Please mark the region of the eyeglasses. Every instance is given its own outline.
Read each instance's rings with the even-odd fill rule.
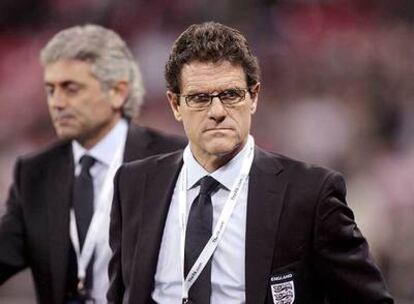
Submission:
[[[216,94],[202,93],[191,94],[187,95],[183,95],[177,94],[178,97],[183,97],[188,107],[198,109],[204,109],[209,107],[215,97],[219,98],[219,99],[223,105],[228,106],[234,105],[244,100],[247,92],[250,90],[247,89],[227,89],[229,90],[222,91]]]

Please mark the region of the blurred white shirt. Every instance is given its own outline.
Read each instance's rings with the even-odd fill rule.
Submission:
[[[73,152],[75,167],[75,176],[79,175],[81,170],[80,159],[84,154],[88,154],[96,159],[96,161],[89,171],[93,179],[94,189],[94,211],[99,203],[99,198],[107,172],[119,146],[125,144],[128,130],[128,122],[122,118],[106,136],[91,149],[87,150],[81,146],[78,142],[72,141]],[[106,298],[106,294],[109,287],[108,266],[111,255],[108,239],[109,235],[98,242],[96,247],[94,256],[93,279],[93,285],[92,296],[95,300],[97,304],[102,304],[107,303]]]

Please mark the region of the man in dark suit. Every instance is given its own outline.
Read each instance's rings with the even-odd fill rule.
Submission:
[[[217,23],[210,22],[191,26],[179,36],[174,45],[166,66],[167,96],[175,118],[183,124],[189,143],[185,150],[153,157],[123,165],[116,175],[110,229],[110,243],[113,253],[109,268],[111,282],[108,297],[109,303],[195,303],[199,304],[246,303],[308,304],[339,303],[346,304],[393,303],[379,270],[370,256],[366,241],[355,224],[353,214],[345,202],[345,184],[339,173],[307,164],[265,151],[254,145],[254,138],[249,135],[252,115],[256,111],[260,86],[258,64],[242,34],[236,30]]]
[[[170,137],[150,129],[136,126],[129,121],[137,114],[142,101],[144,91],[139,70],[126,44],[115,32],[96,25],[78,26],[61,31],[50,40],[41,53],[41,60],[44,67],[44,78],[50,115],[60,141],[40,152],[19,159],[15,165],[14,179],[6,204],[7,210],[0,222],[0,284],[19,271],[27,267],[31,267],[39,303],[86,303],[93,298],[96,303],[106,303],[105,297],[109,283],[107,269],[111,252],[109,246],[109,213],[113,195],[112,180],[117,167],[123,162],[144,158],[154,154],[173,151],[184,146],[184,140],[177,137]]]

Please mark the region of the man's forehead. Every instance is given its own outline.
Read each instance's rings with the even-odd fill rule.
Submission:
[[[210,91],[211,90],[218,90],[233,87],[246,87],[246,77],[243,68],[239,65],[233,64],[229,61],[211,62],[206,62],[194,61],[184,65],[181,72],[181,84],[183,91],[202,90]]]
[[[63,59],[50,63],[46,64],[44,67],[44,78],[45,82],[51,82],[58,83],[72,81],[77,82],[81,82],[91,77],[94,77],[91,71],[91,63],[79,60],[67,59]]]

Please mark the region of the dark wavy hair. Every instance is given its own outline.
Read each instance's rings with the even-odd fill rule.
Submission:
[[[180,93],[180,77],[181,71],[184,65],[193,61],[210,62],[228,61],[233,64],[240,65],[244,70],[246,77],[247,86],[250,88],[260,81],[260,70],[257,58],[251,52],[246,38],[237,30],[216,22],[207,22],[199,24],[194,24],[189,27],[178,37],[173,46],[167,63],[165,67],[165,77],[168,89],[175,93]]]

